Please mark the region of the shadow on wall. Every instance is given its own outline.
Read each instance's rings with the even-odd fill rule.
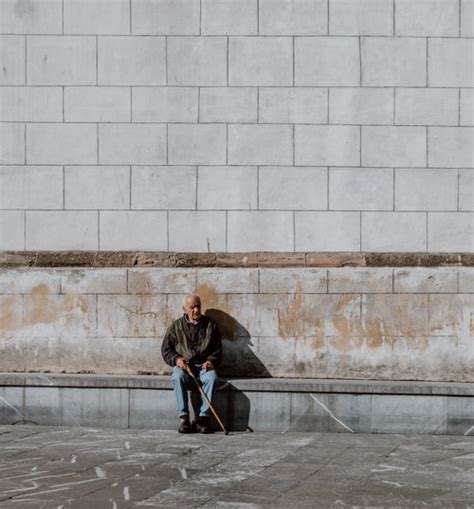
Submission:
[[[255,346],[248,330],[228,313],[218,309],[210,308],[204,313],[216,322],[223,340],[223,360],[219,372],[220,378],[235,377],[271,377],[270,373],[254,352]],[[250,407],[250,400],[245,394],[234,387],[231,382],[228,381],[216,391],[215,406],[218,415],[223,419],[225,427],[232,431],[249,431]],[[213,429],[218,430],[218,425],[213,421]]]
[[[218,309],[210,308],[204,313],[216,322],[222,337],[223,343],[223,359],[222,364],[219,370],[220,375],[226,377],[246,377],[259,378],[271,377],[270,373],[254,352],[255,346],[248,330],[234,318],[226,312]]]

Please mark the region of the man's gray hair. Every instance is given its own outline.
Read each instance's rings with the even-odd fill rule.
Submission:
[[[198,299],[201,303],[201,299],[199,295],[195,293],[184,295],[182,303],[183,307],[185,307],[187,303],[188,300],[193,299]]]

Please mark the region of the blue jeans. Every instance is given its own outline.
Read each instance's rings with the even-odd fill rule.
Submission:
[[[172,379],[179,417],[189,416],[188,394],[187,389],[193,389],[197,390],[195,383],[187,373],[178,367],[173,367]],[[212,403],[218,378],[215,370],[202,370],[200,365],[190,365],[193,372],[201,383],[203,391]],[[208,404],[202,397],[199,412],[199,417],[210,417],[210,410]]]

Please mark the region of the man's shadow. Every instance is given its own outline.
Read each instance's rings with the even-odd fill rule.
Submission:
[[[234,318],[222,310],[212,308],[207,310],[205,314],[215,321],[221,334],[223,346],[223,359],[218,371],[220,382],[216,392],[214,408],[228,430],[237,431],[244,431],[251,430],[249,426],[250,408],[250,399],[232,384],[232,378],[243,377],[262,378],[271,377],[270,373],[254,352],[256,348],[248,330]],[[191,394],[194,399],[193,406],[199,402],[199,398],[196,398],[197,394]],[[213,418],[213,429],[220,430],[218,425]]]

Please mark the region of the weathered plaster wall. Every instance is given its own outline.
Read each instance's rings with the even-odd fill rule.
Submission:
[[[218,322],[225,338],[225,364],[223,372],[228,374],[291,377],[401,379],[410,380],[474,381],[474,268],[445,267],[432,269],[420,268],[262,268],[246,269],[194,268],[21,269],[3,269],[0,273],[1,296],[0,317],[0,371],[28,371],[114,373],[164,373],[168,370],[161,360],[160,349],[161,339],[167,325],[180,314],[182,295],[196,289],[201,295],[206,309]]]
[[[472,251],[474,247],[473,191],[474,143],[473,112],[473,0],[1,0],[0,27],[0,250],[81,250],[258,251]]]

